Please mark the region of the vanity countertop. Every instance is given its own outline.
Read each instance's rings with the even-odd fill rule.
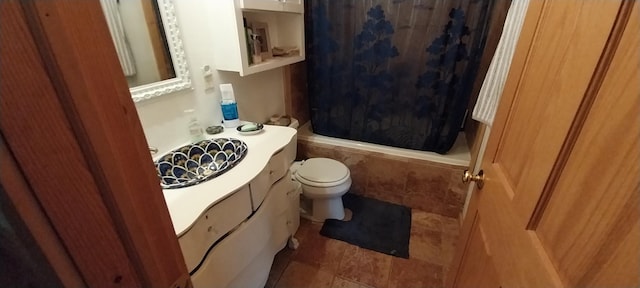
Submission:
[[[247,155],[235,167],[215,178],[199,184],[183,188],[162,190],[167,204],[176,235],[180,235],[187,231],[198,217],[208,208],[246,185],[259,174],[267,164],[273,154],[287,145],[296,134],[296,129],[280,126],[265,125],[263,130],[260,134],[252,135],[241,135],[233,128],[226,128],[224,132],[216,135],[207,135],[207,139],[218,138],[234,138],[244,141],[247,145]],[[154,157],[154,160],[160,157],[160,152],[158,157]]]

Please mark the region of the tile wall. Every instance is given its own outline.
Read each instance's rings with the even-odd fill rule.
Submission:
[[[307,95],[307,84],[306,63],[304,60],[303,62],[295,63],[283,68],[285,109],[286,113],[297,119],[301,125],[310,120],[309,103]]]

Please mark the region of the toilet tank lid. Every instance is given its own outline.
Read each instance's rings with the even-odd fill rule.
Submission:
[[[297,176],[301,177],[309,181],[320,183],[329,183],[338,181],[343,179],[349,175],[349,170],[347,166],[340,162],[329,158],[312,158],[307,160],[306,160],[296,172]]]

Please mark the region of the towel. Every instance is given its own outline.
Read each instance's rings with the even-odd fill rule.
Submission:
[[[491,126],[493,122],[499,101],[502,94],[511,63],[522,27],[524,22],[529,0],[513,0],[507,14],[502,34],[491,62],[479,94],[477,102],[473,110],[472,118],[485,124]]]
[[[105,16],[112,39],[115,46],[118,58],[125,76],[132,76],[136,74],[135,62],[128,42],[126,36],[120,14],[117,0],[100,0],[100,3]]]

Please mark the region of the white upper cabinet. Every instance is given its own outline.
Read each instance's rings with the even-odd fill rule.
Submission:
[[[215,0],[212,18],[215,19],[213,29],[215,42],[213,48],[215,67],[218,70],[238,72],[242,76],[248,75],[280,67],[305,60],[304,33],[304,0]],[[251,40],[246,28],[251,29],[252,33],[258,36],[258,42]],[[282,49],[281,51],[290,52],[283,55],[278,55],[274,51],[275,47]],[[253,46],[249,43],[258,43],[260,46]]]
[[[254,9],[259,10],[278,11],[298,13],[303,13],[304,9],[304,4],[302,0],[241,0],[241,9]]]
[[[303,0],[283,0],[284,6],[284,10],[285,12],[304,13],[304,4]]]

